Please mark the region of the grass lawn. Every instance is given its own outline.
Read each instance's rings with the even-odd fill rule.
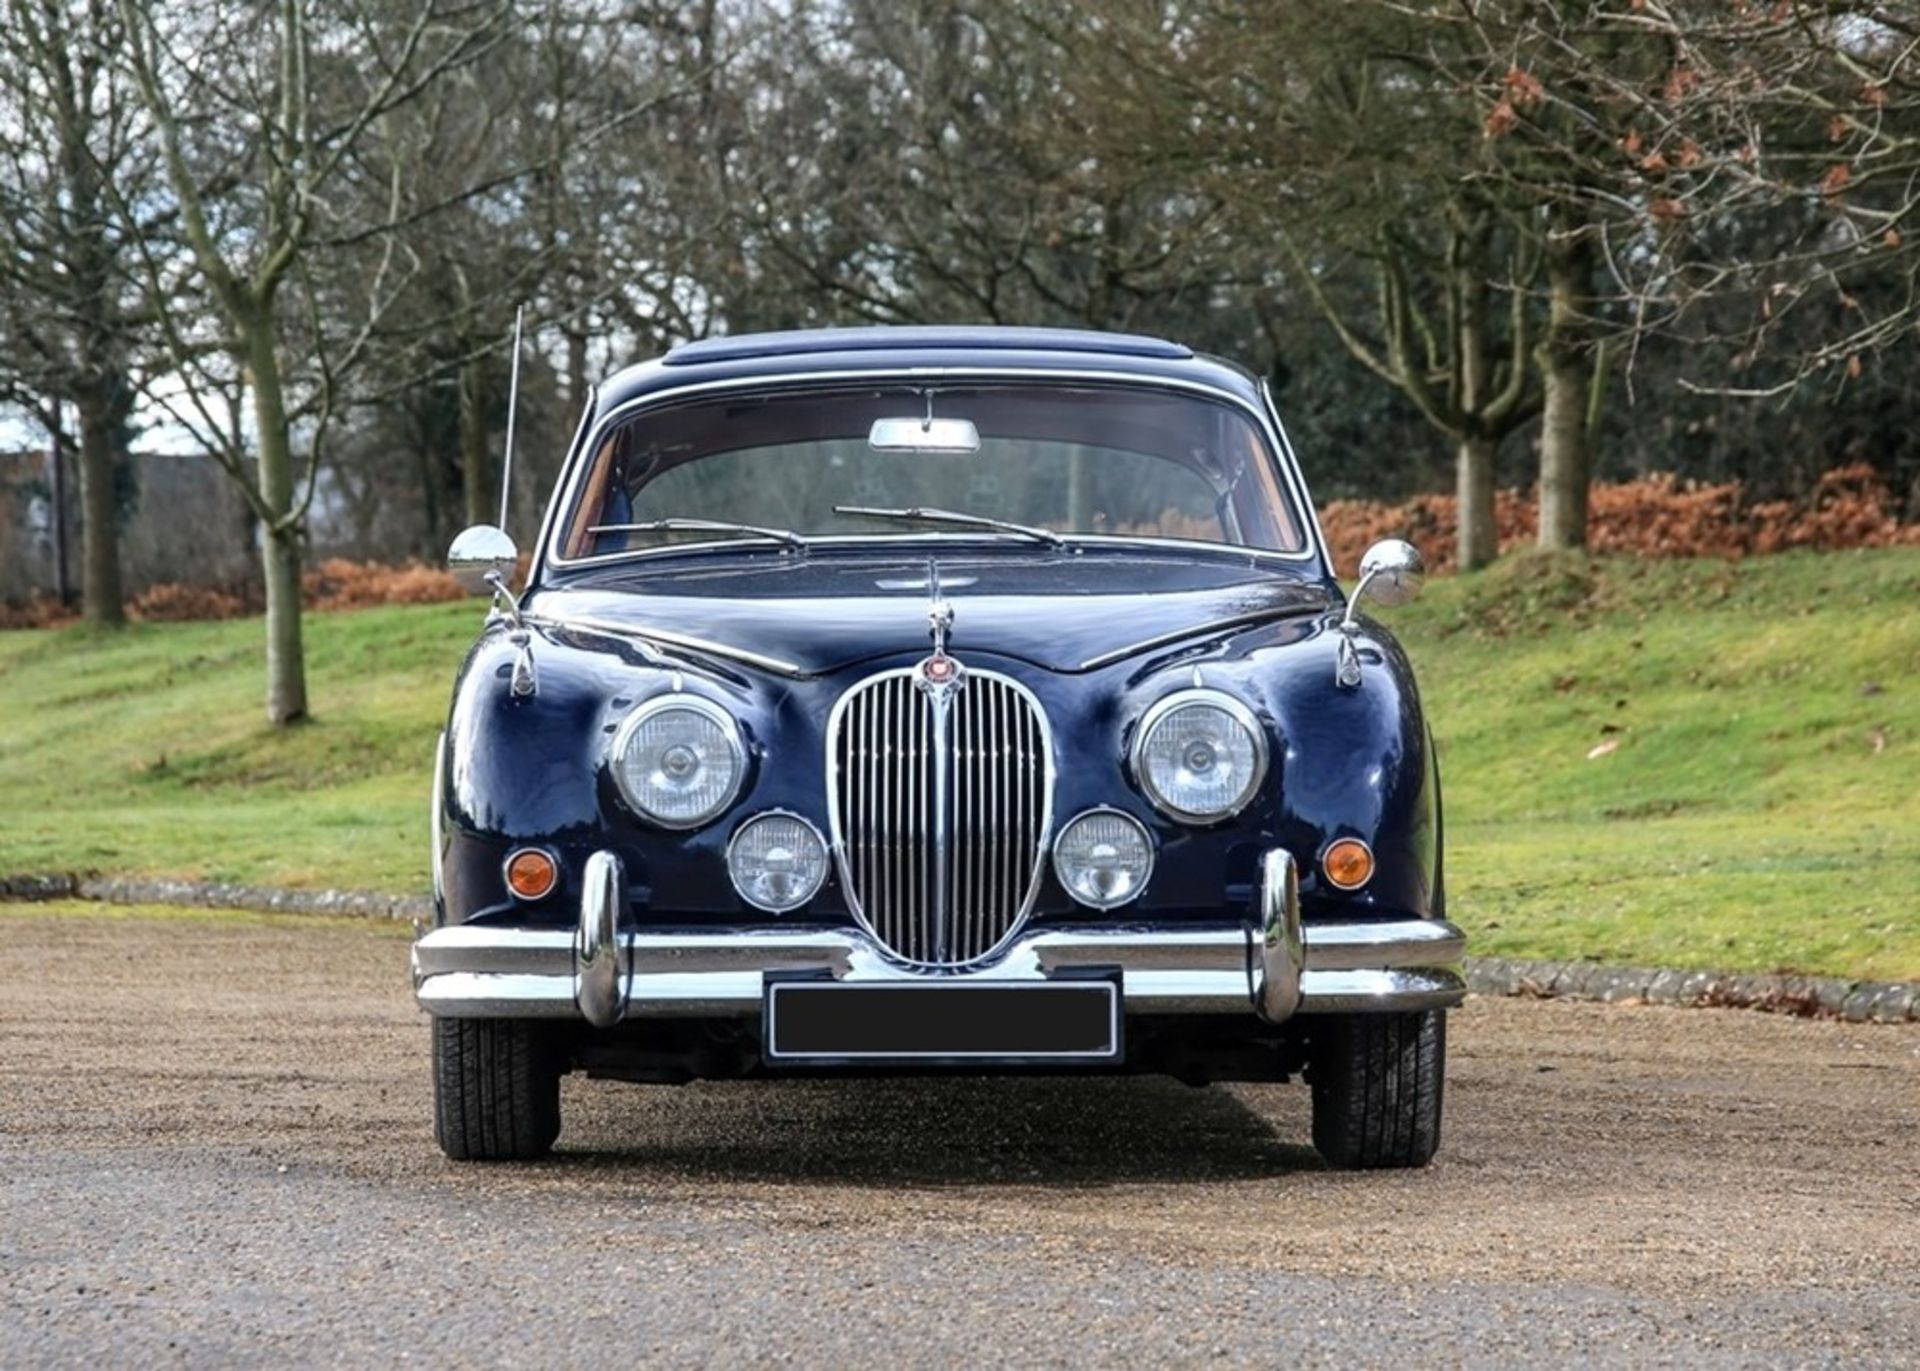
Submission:
[[[1417,604],[1385,612],[1417,660],[1445,771],[1450,908],[1484,954],[1920,979],[1920,551],[1762,557],[1741,563],[1514,558],[1483,574],[1435,581]],[[309,616],[307,649],[317,721],[277,733],[263,723],[259,621],[0,634],[0,873],[81,870],[412,891],[424,884],[428,760],[453,673],[480,620],[477,603]]]
[[[264,723],[264,646],[261,620],[137,626],[106,635],[85,629],[0,632],[0,790],[7,816],[0,824],[0,872],[93,870],[231,881],[415,891],[423,886],[427,856],[427,792],[434,738],[445,716],[451,679],[482,618],[478,602],[308,615],[306,649],[316,721],[296,728],[273,730]]]
[[[1761,557],[1740,563],[1614,560],[1593,563],[1519,559],[1477,576],[1436,581],[1419,603],[1393,614],[1415,656],[1440,745],[1446,796],[1449,898],[1481,954],[1920,979],[1920,552],[1901,551]]]

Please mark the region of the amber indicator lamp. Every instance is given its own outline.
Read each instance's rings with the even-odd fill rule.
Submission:
[[[506,881],[513,894],[523,899],[532,900],[543,898],[552,891],[557,883],[557,868],[553,858],[545,852],[537,849],[521,849],[510,856],[506,866]]]
[[[1346,890],[1358,889],[1370,879],[1374,869],[1374,856],[1366,843],[1356,838],[1341,838],[1330,844],[1322,855],[1321,866],[1330,884],[1339,889]]]

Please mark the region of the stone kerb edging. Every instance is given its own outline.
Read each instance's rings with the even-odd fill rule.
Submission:
[[[1608,966],[1596,963],[1523,961],[1469,957],[1465,967],[1469,987],[1478,994],[1648,1003],[1688,1007],[1735,1007],[1812,1017],[1833,1017],[1855,1022],[1920,1022],[1920,983],[1853,980],[1785,974],[1752,974]]]
[[[114,904],[149,904],[276,913],[382,918],[401,920],[431,918],[433,907],[431,898],[351,890],[303,890],[275,887],[153,879],[60,875],[0,877],[0,899],[37,901],[70,898]]]

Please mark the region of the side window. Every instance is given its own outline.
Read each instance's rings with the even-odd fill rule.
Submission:
[[[609,435],[593,458],[581,486],[582,495],[571,524],[562,540],[565,556],[570,559],[591,555],[595,550],[595,537],[590,530],[597,525],[613,521],[606,513],[612,494],[625,491],[624,482],[615,478],[615,466],[620,450],[625,447],[629,430],[623,427]]]

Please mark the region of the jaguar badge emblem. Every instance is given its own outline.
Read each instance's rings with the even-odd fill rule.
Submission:
[[[930,562],[928,584],[932,600],[928,612],[929,629],[933,647],[932,654],[918,665],[917,680],[920,687],[940,699],[960,684],[963,671],[960,662],[948,655],[947,642],[955,617],[952,605],[941,594],[937,565]]]
[[[943,599],[934,603],[929,612],[930,631],[933,642],[933,653],[919,664],[918,680],[923,689],[931,691],[946,691],[958,685],[962,676],[962,665],[947,653],[947,638],[953,619],[953,608]]]

